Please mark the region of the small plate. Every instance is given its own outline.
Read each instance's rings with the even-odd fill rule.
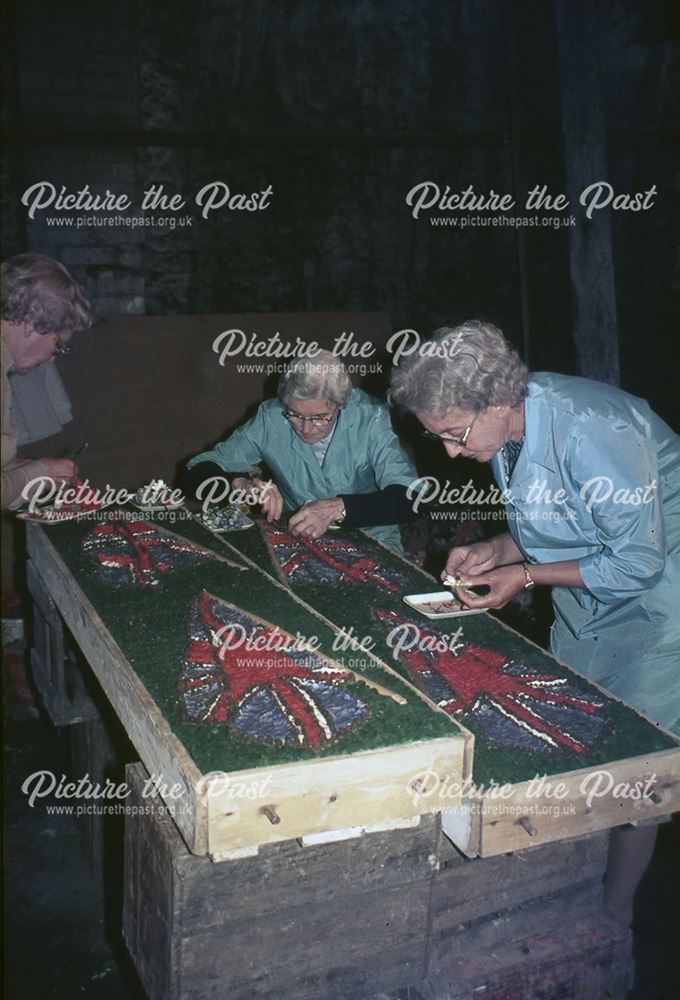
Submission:
[[[152,505],[150,504],[143,504],[134,499],[130,502],[140,511],[150,513],[164,511],[172,511],[177,510],[182,507],[182,502]]]
[[[405,603],[427,617],[433,619],[457,617],[483,613],[488,609],[475,609],[467,608],[452,595],[450,591],[408,595],[402,597]]]
[[[64,506],[56,508],[52,507],[34,511],[21,511],[17,512],[17,517],[28,522],[37,523],[44,525],[52,525],[62,523],[77,518],[87,512],[78,507],[70,507]]]
[[[195,520],[210,530],[216,533],[226,533],[246,530],[254,526],[254,521],[249,518],[237,507],[229,507],[205,512],[201,511],[193,515]],[[231,525],[229,520],[234,521]]]

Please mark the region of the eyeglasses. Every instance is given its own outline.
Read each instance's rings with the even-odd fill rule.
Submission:
[[[457,438],[445,435],[439,435],[427,430],[423,431],[421,435],[430,440],[435,440],[445,444],[450,444],[459,447],[465,447],[471,432],[480,414],[478,412],[465,430],[461,438]]]
[[[64,343],[61,337],[54,334],[53,339],[54,347],[53,352],[53,356],[65,356],[69,354],[71,350],[71,347]]]
[[[336,417],[337,409],[330,416],[322,415],[317,415],[309,417],[302,415],[287,409],[282,410],[284,418],[291,422],[300,424],[309,423],[315,428],[319,428],[331,422]]]

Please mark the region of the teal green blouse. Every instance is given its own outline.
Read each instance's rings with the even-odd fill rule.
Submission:
[[[229,438],[190,460],[188,469],[203,461],[214,462],[226,472],[243,472],[262,462],[266,463],[282,495],[286,511],[295,511],[307,501],[331,498],[341,494],[367,494],[394,484],[408,486],[417,479],[416,469],[404,451],[392,428],[388,408],[384,403],[355,387],[345,408],[340,411],[333,436],[321,466],[310,445],[301,440],[283,414],[282,405],[278,399],[268,400],[261,404],[253,418],[233,432]],[[367,528],[367,533],[393,548],[401,549],[398,526],[391,525]]]

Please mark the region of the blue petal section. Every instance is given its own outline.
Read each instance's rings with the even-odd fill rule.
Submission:
[[[231,721],[231,727],[241,735],[260,742],[282,745],[289,744],[298,745],[297,731],[282,712],[277,702],[268,690],[260,689],[243,703],[241,707]]]
[[[547,753],[552,749],[550,745],[539,739],[485,702],[471,715],[479,725],[487,739],[493,744],[511,750],[539,750]],[[464,725],[466,712],[461,718]]]
[[[533,699],[522,697],[521,703],[526,704],[529,709],[536,711],[546,724],[575,739],[589,749],[600,739],[609,724],[608,719],[600,713],[591,714],[573,706],[558,705],[544,702],[536,703]],[[579,696],[578,692],[571,691],[567,692],[561,687],[560,693],[567,693]]]
[[[354,726],[363,721],[370,715],[370,707],[354,694],[340,687],[331,684],[308,681],[296,681],[297,685],[312,694],[321,707],[330,718],[333,726],[339,732],[346,728]]]
[[[544,725],[562,735],[570,737],[583,745],[585,750],[591,751],[608,728],[608,719],[598,714],[592,715],[578,708],[553,704],[523,696],[519,702],[535,713]],[[489,741],[506,749],[540,750],[545,753],[560,751],[569,753],[569,748],[552,736],[554,745],[531,734],[519,722],[515,722],[484,701],[473,715]]]
[[[219,682],[213,682],[191,690],[181,692],[180,696],[183,703],[185,715],[190,721],[202,721],[206,716],[214,702],[222,691],[223,687]]]
[[[433,670],[424,670],[418,672],[416,676],[419,678],[426,694],[438,704],[444,701],[448,701],[455,697],[455,693],[448,682],[439,674]]]
[[[319,547],[330,554],[335,562],[342,565],[343,570],[332,566],[302,545],[285,542],[278,543],[272,542],[273,548],[277,561],[292,583],[305,585],[314,584],[328,584],[340,581],[345,571],[351,568],[357,560],[362,558],[365,553],[353,545],[349,548],[336,546],[329,542]],[[396,568],[380,566],[376,564],[373,571],[383,578],[397,585],[405,585],[406,581]],[[299,562],[293,569],[286,569],[289,562],[297,556],[302,556]],[[373,581],[367,581],[374,587],[381,585]]]

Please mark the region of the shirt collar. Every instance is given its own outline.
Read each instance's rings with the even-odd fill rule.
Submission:
[[[531,466],[538,465],[552,472],[556,472],[556,456],[552,445],[551,424],[551,415],[541,387],[532,380],[529,384],[529,390],[524,402],[525,441],[517,462],[515,481],[533,474]]]

